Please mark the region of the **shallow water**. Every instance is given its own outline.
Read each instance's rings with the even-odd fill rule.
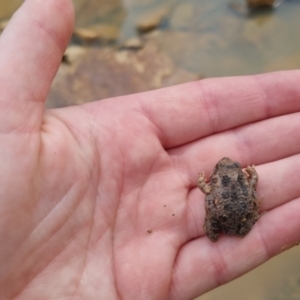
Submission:
[[[138,20],[163,8],[169,11],[159,27],[160,34],[155,37],[155,41],[162,52],[169,56],[176,65],[184,69],[207,77],[252,74],[270,71],[300,68],[300,42],[299,27],[300,1],[295,0],[285,1],[277,10],[269,10],[249,16],[240,15],[229,8],[228,3],[224,0],[163,0],[76,0],[75,4],[77,20],[76,25],[81,27],[99,23],[117,26],[119,35],[117,43],[130,37],[137,36],[136,25]],[[294,247],[251,272],[232,282],[200,297],[204,300],[230,299],[234,300],[262,299],[269,300],[300,299],[300,247]],[[9,18],[13,12],[23,1],[19,0],[0,0],[0,20]]]
[[[273,10],[268,10],[248,16],[240,15],[230,8],[227,1],[221,0],[189,0],[141,1],[124,0],[122,7],[120,2],[119,11],[116,5],[110,12],[111,22],[119,22],[120,28],[120,39],[136,35],[135,26],[136,21],[143,16],[155,11],[162,7],[168,7],[169,13],[160,26],[161,31],[165,33],[159,43],[162,50],[170,55],[175,62],[189,71],[200,73],[205,77],[251,74],[286,69],[298,68],[300,64],[300,37],[298,33],[300,8],[300,2],[296,0],[285,1],[282,5]],[[88,20],[94,22],[97,17]]]
[[[278,8],[247,16],[240,15],[230,8],[227,1],[221,0],[142,0],[112,0],[108,1],[102,0],[75,0],[77,26],[86,26],[97,23],[113,24],[119,28],[119,41],[137,35],[135,27],[137,20],[150,13],[158,10],[163,7],[168,9],[169,13],[164,19],[159,28],[163,36],[157,40],[162,51],[168,54],[176,64],[190,71],[201,74],[205,77],[251,74],[287,69],[300,68],[300,36],[298,32],[299,25],[300,5],[300,0],[286,0]],[[0,19],[7,18],[10,14],[22,1],[18,0],[10,1],[0,0]],[[243,0],[231,0],[240,3]]]
[[[227,2],[223,0],[189,0],[187,1],[163,1],[169,4],[170,13],[161,26],[162,30],[168,32],[170,36],[165,36],[160,42],[162,49],[169,54],[176,63],[193,72],[199,72],[206,77],[251,74],[285,69],[298,68],[300,64],[300,37],[298,33],[299,23],[300,1],[287,1],[275,10],[268,10],[248,16],[243,16],[230,9]],[[125,21],[122,33],[127,35],[132,29],[133,20],[146,9],[155,9],[155,4],[130,9]]]

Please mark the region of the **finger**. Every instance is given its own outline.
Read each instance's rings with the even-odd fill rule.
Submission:
[[[300,77],[300,71],[288,71],[254,76],[211,79],[203,80],[174,87],[137,95],[137,97],[140,101],[143,111],[155,126],[164,146],[168,148],[187,143],[208,135],[245,124],[272,117],[299,111],[300,107],[300,91],[298,84]]]
[[[62,1],[52,0],[27,0],[15,14],[2,34],[0,40],[0,118],[1,122],[0,127],[0,132],[6,132],[20,128],[25,131],[34,127],[40,125],[43,109],[43,105],[50,87],[52,81],[58,68],[65,48],[69,40],[73,24],[73,13],[72,2],[69,0]]]
[[[300,153],[300,113],[294,113],[294,114],[282,116],[254,123],[238,128],[210,136],[186,145],[172,149],[168,151],[178,168],[186,170],[185,177],[188,184],[195,187],[197,179],[199,173],[204,171],[208,176],[218,161],[224,157],[230,157],[233,161],[238,161],[245,167],[249,165],[257,165],[277,160]]]
[[[277,161],[265,164],[256,167],[259,177],[257,189],[257,195],[260,202],[260,212],[268,212],[271,210],[281,206],[300,197],[299,173],[300,165],[300,154]],[[187,203],[188,207],[187,211],[188,215],[187,220],[189,220],[187,224],[188,232],[187,240],[201,236],[205,234],[203,227],[205,215],[204,204],[205,195],[197,188],[195,188],[190,191]]]
[[[299,243],[300,239],[300,221],[299,217],[300,203],[300,198],[275,209],[262,216],[249,234],[242,239],[235,237],[227,237],[223,236],[215,243],[211,242],[205,237],[194,240],[184,245],[180,250],[177,256],[175,263],[173,279],[170,290],[170,298],[178,300],[181,299],[192,299],[220,285],[228,282],[255,268],[272,257],[293,246]]]

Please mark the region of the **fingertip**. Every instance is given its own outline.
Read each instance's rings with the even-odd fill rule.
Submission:
[[[64,51],[69,41],[73,31],[75,17],[74,14],[74,10],[73,1],[69,0],[26,0],[23,5],[24,7],[24,11],[21,9],[15,13],[16,17],[20,18],[31,18],[33,24],[37,24],[36,28],[40,28],[43,32],[43,29],[49,37],[53,38],[56,43],[62,51]]]

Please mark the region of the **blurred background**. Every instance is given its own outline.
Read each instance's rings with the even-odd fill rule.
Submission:
[[[283,0],[279,7],[274,7],[280,2],[274,1],[272,6],[261,9],[249,9],[244,0],[90,0],[75,0],[76,22],[72,38],[64,56],[47,101],[47,107],[52,108],[79,104],[111,97],[145,91],[210,77],[242,75],[289,69],[296,69],[300,67],[300,0]],[[230,283],[201,296],[201,300],[240,299],[292,300],[300,298],[300,247],[294,247],[271,260],[262,266]],[[21,4],[23,0],[0,0],[0,32],[4,29],[13,13]]]

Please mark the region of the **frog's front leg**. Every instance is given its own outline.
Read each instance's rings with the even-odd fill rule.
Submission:
[[[245,169],[245,173],[246,172],[248,176],[249,184],[252,186],[254,190],[256,190],[258,179],[258,175],[254,167],[255,166],[249,166]]]
[[[205,194],[210,194],[211,190],[211,186],[208,182],[207,184],[206,181],[205,177],[204,172],[200,174],[198,180],[197,185],[201,191]]]

